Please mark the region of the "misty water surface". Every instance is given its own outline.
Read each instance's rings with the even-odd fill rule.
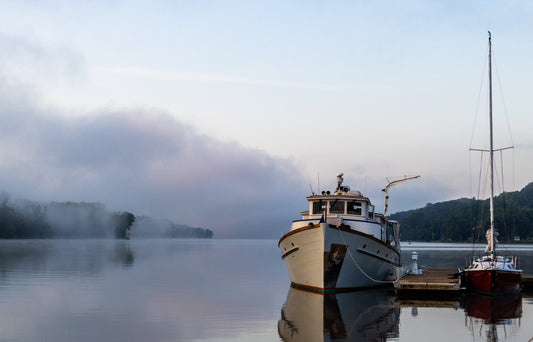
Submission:
[[[430,334],[432,341],[486,341],[497,336],[499,341],[526,341],[533,336],[533,327],[525,322],[533,320],[533,300],[527,295],[502,303],[508,310],[502,311],[497,324],[486,324],[486,320],[469,314],[487,304],[481,300],[466,302],[452,301],[441,304],[401,301],[388,291],[367,291],[326,297],[290,289],[287,273],[275,240],[178,240],[147,239],[126,241],[106,240],[0,240],[0,341],[286,341],[352,340],[426,341]],[[404,260],[414,248],[418,251],[420,264],[430,266],[461,267],[469,246],[454,245],[414,244],[404,246]],[[530,274],[533,249],[527,247],[516,250]]]

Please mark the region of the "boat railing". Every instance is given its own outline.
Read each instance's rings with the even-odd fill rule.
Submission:
[[[465,257],[465,269],[472,265],[475,262],[492,262],[490,255],[471,255]],[[515,269],[520,269],[521,265],[520,264],[520,257],[516,256],[498,255],[495,261],[497,263],[506,263],[511,262],[513,265]]]

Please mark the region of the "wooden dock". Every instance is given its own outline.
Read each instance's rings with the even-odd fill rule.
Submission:
[[[435,292],[452,291],[457,292],[462,290],[460,282],[459,271],[458,269],[423,269],[422,274],[416,275],[407,275],[400,279],[394,282],[394,288],[398,291],[422,291]]]

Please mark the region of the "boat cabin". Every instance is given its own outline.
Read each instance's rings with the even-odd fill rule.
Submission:
[[[340,228],[344,230],[351,230],[360,232],[373,237],[384,242],[395,246],[399,246],[399,226],[398,222],[386,219],[383,214],[375,212],[375,208],[369,199],[361,194],[361,192],[352,190],[347,186],[342,186],[342,173],[337,178],[338,186],[334,193],[327,191],[323,191],[322,194],[313,194],[306,198],[309,203],[309,209],[300,213],[303,218],[293,221],[291,228],[292,231],[313,226],[325,221],[331,226]]]
[[[327,196],[314,195],[306,198],[309,202],[309,211],[301,213],[304,215],[314,216],[331,215],[345,215],[358,216],[373,220],[374,218],[374,207],[367,198],[361,196],[359,192],[352,192],[352,194],[347,194],[345,198],[339,198],[339,196]]]

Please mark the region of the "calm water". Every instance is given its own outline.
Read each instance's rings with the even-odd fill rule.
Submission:
[[[45,240],[7,241],[0,241],[0,341],[299,341],[429,341],[528,341],[533,335],[533,299],[527,295],[490,302],[485,298],[471,298],[467,301],[400,300],[392,293],[382,290],[362,291],[334,296],[323,296],[290,289],[288,276],[274,240]],[[408,260],[412,250],[419,252],[419,264],[431,267],[462,267],[471,245],[441,244],[403,244],[404,259]],[[520,256],[525,273],[533,273],[533,245],[511,251]]]

